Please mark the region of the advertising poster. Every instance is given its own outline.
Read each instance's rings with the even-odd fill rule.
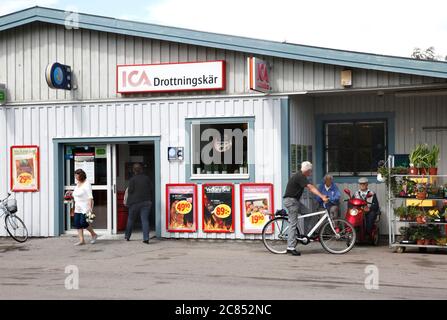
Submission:
[[[197,232],[197,186],[189,184],[168,184],[166,187],[166,205],[167,210],[166,214],[167,228],[168,232]]]
[[[82,153],[75,153],[74,158],[74,170],[83,169],[86,174],[88,180],[92,185],[95,184],[95,153],[93,152],[84,152]]]
[[[230,184],[203,184],[203,231],[211,233],[230,233],[234,232],[234,210],[233,206],[234,202],[234,185]]]
[[[38,146],[13,146],[11,149],[11,190],[14,192],[34,192],[39,190],[39,150]]]
[[[261,234],[265,224],[271,220],[274,216],[273,184],[241,184],[240,188],[241,198],[241,229],[243,233],[250,234]],[[269,233],[273,233],[273,227],[266,231]]]

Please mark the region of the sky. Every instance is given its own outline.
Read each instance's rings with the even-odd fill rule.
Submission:
[[[128,0],[124,1],[58,0],[1,0],[0,16],[35,5],[112,17],[191,29],[277,41],[338,49],[408,57],[416,46],[425,49],[433,45],[440,58],[447,56],[447,1],[443,0],[331,0],[219,0]]]

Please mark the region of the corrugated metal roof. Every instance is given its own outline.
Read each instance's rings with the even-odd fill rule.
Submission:
[[[258,55],[268,56],[349,67],[433,77],[447,78],[447,62],[430,61],[399,57],[332,49],[271,41],[199,31],[124,20],[80,13],[76,16],[79,28],[94,30],[187,44],[230,50]],[[6,30],[37,21],[61,25],[65,25],[66,19],[71,12],[55,9],[39,7],[33,7],[0,17],[0,31]]]

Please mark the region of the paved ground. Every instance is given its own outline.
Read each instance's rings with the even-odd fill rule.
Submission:
[[[230,299],[446,299],[447,293],[447,251],[429,254],[415,253],[394,254],[388,247],[356,247],[347,255],[336,256],[325,253],[318,243],[302,249],[304,255],[297,257],[269,254],[260,242],[236,242],[173,240],[153,240],[150,245],[145,245],[139,241],[99,240],[97,244],[74,248],[75,237],[66,236],[61,238],[47,239],[32,239],[24,244],[19,244],[8,238],[0,238],[0,299]],[[379,290],[366,290],[365,285],[365,268],[369,265],[376,265],[379,269]],[[64,270],[70,264],[79,268],[79,290],[67,290],[64,285],[67,275]]]

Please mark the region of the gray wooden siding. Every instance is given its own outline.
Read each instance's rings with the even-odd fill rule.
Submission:
[[[19,211],[30,231],[32,236],[52,236],[54,231],[54,195],[53,138],[60,138],[140,136],[161,136],[161,150],[166,150],[171,145],[186,146],[185,125],[185,118],[220,117],[235,117],[248,116],[255,117],[255,151],[258,156],[255,157],[256,170],[256,182],[274,183],[275,187],[275,203],[281,204],[281,196],[281,151],[281,110],[279,98],[232,99],[173,100],[94,104],[82,103],[72,105],[58,104],[51,104],[39,106],[16,106],[8,108],[0,108],[0,198],[4,196],[9,187],[10,167],[8,156],[11,145],[25,145],[34,144],[39,145],[41,156],[40,168],[41,172],[41,187],[38,193],[19,193],[15,194],[18,201]],[[239,185],[235,189],[234,217],[236,232],[231,234],[205,234],[201,231],[191,234],[167,233],[165,222],[165,184],[170,183],[183,183],[185,179],[185,162],[168,162],[165,157],[165,153],[161,151],[161,212],[157,212],[162,218],[162,237],[176,237],[230,239],[254,239],[260,236],[242,235],[240,225]],[[202,211],[199,206],[199,230],[202,229]],[[201,199],[201,185],[199,185],[199,199]],[[4,234],[4,229],[0,227],[0,236]]]
[[[311,102],[294,97],[292,104],[297,108],[306,109],[309,105],[313,106],[313,115],[330,114],[347,114],[358,113],[391,112],[395,113],[395,154],[408,154],[417,143],[439,144],[441,150],[439,168],[439,174],[447,175],[447,130],[437,131],[423,131],[424,126],[447,126],[447,97],[443,96],[433,97],[395,97],[391,95],[386,95],[382,97],[375,95],[353,95],[351,96],[323,96],[312,98]],[[304,142],[309,141],[305,132],[313,132],[314,119],[311,124],[307,119],[311,118],[304,112],[294,112],[292,107],[291,126],[291,141]],[[383,216],[381,222],[381,233],[388,233],[388,226],[386,194],[385,184],[374,183],[374,178],[370,186],[373,191],[377,192]],[[341,191],[345,188],[356,190],[357,184],[342,183],[338,185]],[[443,179],[440,183],[446,183],[447,179]],[[345,210],[344,202],[341,207]]]
[[[116,64],[153,63],[187,61],[192,62],[197,61],[221,59],[227,61],[227,90],[223,92],[199,92],[199,94],[233,94],[248,93],[247,60],[248,55],[243,53],[168,42],[87,30],[68,30],[63,27],[39,22],[6,31],[0,33],[0,83],[6,83],[10,102],[69,100],[112,99],[120,97],[115,90]],[[336,66],[268,57],[260,57],[269,61],[272,66],[273,92],[291,92],[321,90],[340,89],[340,71],[344,68]],[[446,80],[358,69],[353,69],[353,88],[368,88],[441,82]],[[44,78],[44,70],[49,63],[56,61],[72,65],[79,89],[71,92],[49,89]],[[166,96],[169,94],[139,94],[134,97]],[[196,95],[198,93],[178,93],[177,96]]]

